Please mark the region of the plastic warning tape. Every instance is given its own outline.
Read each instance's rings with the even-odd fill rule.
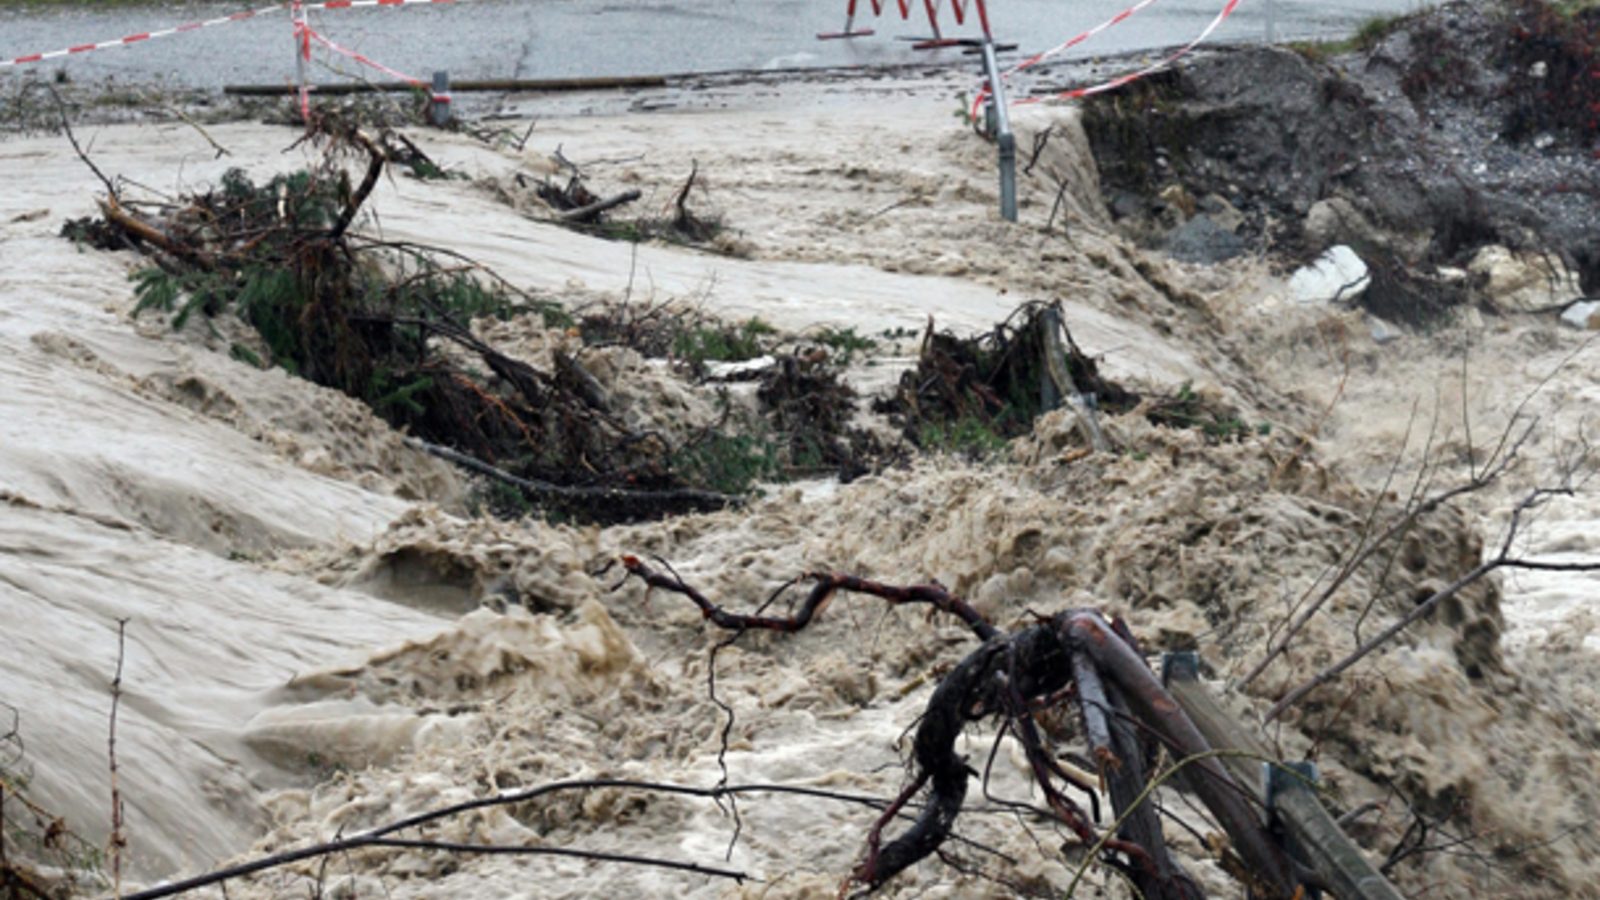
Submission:
[[[340,46],[306,25],[305,30],[306,38],[316,41],[332,51],[348,57],[362,64],[387,74],[399,80],[418,87],[428,88],[429,84],[419,79],[388,67],[369,58],[356,51]],[[449,2],[449,0],[421,0],[421,2]],[[389,5],[397,5],[395,0],[387,0]]]
[[[93,51],[134,44],[149,40],[251,18],[281,10],[283,5],[276,5],[271,7],[235,13],[225,17],[193,22],[171,28],[132,35],[118,39],[80,45],[50,52],[33,54],[0,61],[0,68],[21,65]]]
[[[1035,96],[1011,101],[1010,105],[1024,105],[1053,100],[1081,98],[1116,89],[1165,69],[1206,41],[1221,23],[1233,13],[1242,0],[1228,0],[1224,7],[1199,35],[1164,58],[1144,68],[1092,86],[1046,96]],[[977,118],[983,104],[990,93],[986,84],[979,91],[970,113],[973,120]],[[1010,74],[1024,67],[1020,65],[1005,74]],[[1119,14],[1118,22],[1128,14]]]
[[[289,8],[291,4],[282,3],[269,7],[236,13],[222,17],[189,23],[171,28],[131,35],[118,39],[85,44],[49,52],[26,55],[0,61],[0,68],[10,67],[78,54],[128,45],[255,17]],[[304,9],[338,9],[373,6],[397,6],[419,4],[440,4],[461,2],[461,0],[329,0],[321,3],[303,4]]]
[[[1060,44],[1019,63],[1002,73],[1007,76],[1017,73],[1061,53],[1127,19],[1136,13],[1153,4],[1158,0],[1140,0],[1142,1],[1086,31]]]

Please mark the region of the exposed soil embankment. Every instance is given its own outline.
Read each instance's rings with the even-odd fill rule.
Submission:
[[[1244,214],[1243,241],[1308,258],[1335,242],[1388,253],[1408,267],[1461,266],[1488,243],[1555,254],[1580,273],[1588,293],[1600,292],[1600,254],[1592,232],[1600,216],[1600,180],[1595,170],[1597,84],[1593,10],[1568,18],[1537,2],[1505,4],[1452,3],[1363,33],[1355,46],[1254,47],[1225,50],[1176,72],[1149,79],[1125,93],[1094,99],[1086,106],[1085,123],[1099,162],[1109,204],[1130,230],[1157,244],[1191,213],[1212,211],[1205,198],[1223,199]]]

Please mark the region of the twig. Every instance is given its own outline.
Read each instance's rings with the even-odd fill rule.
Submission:
[[[117,200],[118,192],[114,184],[92,161],[79,144],[70,126],[64,102],[52,84],[49,91],[56,104],[60,115],[62,128],[79,158],[84,162],[104,185],[113,202]]]
[[[1412,508],[1391,524],[1384,532],[1364,546],[1349,559],[1330,583],[1315,600],[1302,610],[1279,637],[1263,658],[1239,683],[1240,688],[1247,685],[1260,675],[1274,659],[1285,651],[1293,638],[1366,560],[1396,537],[1410,529],[1420,517],[1429,514],[1454,498],[1486,488],[1499,479],[1517,459],[1522,446],[1531,437],[1535,423],[1530,423],[1497,461],[1493,460],[1491,466],[1466,482],[1432,496]]]
[[[603,778],[550,783],[519,791],[471,800],[411,816],[349,837],[270,855],[258,859],[128,895],[120,900],[155,900],[306,859],[319,857],[367,846],[382,846],[391,835],[402,830],[479,809],[525,802],[553,793],[604,788],[631,788],[665,793],[714,798],[726,793],[725,789]],[[752,877],[743,872],[697,867],[697,872],[743,881]],[[463,845],[479,852],[487,852],[479,848],[499,845]],[[651,860],[652,864],[675,865],[669,860]],[[576,855],[586,851],[569,851],[564,855]]]
[[[160,102],[146,94],[140,94],[148,105],[160,105],[162,109],[176,117],[187,124],[203,137],[216,151],[214,159],[219,159],[223,156],[232,156],[231,152],[220,144],[199,124],[174,104]]]
[[[125,630],[128,619],[120,617],[117,621],[118,629],[118,653],[115,673],[110,685],[112,701],[109,723],[108,750],[112,811],[112,826],[109,839],[111,852],[114,894],[117,898],[122,898],[121,866],[123,850],[127,844],[123,831],[123,807],[118,780],[119,766],[116,753],[116,727],[121,695],[121,685],[125,656]]]
[[[1406,615],[1336,663],[1323,670],[1287,694],[1270,708],[1263,718],[1263,722],[1270,722],[1313,690],[1328,682],[1387,642],[1417,620],[1429,614],[1441,603],[1496,569],[1513,568],[1543,571],[1600,571],[1600,561],[1589,562],[1563,563],[1532,560],[1511,556],[1511,549],[1519,530],[1521,518],[1525,512],[1538,506],[1549,496],[1572,493],[1568,488],[1538,488],[1529,492],[1515,507],[1502,544],[1495,556],[1474,568],[1418,605]]]
[[[369,154],[368,166],[362,181],[341,212],[339,218],[327,236],[330,241],[336,241],[342,236],[353,220],[356,214],[374,188],[388,158],[387,153],[367,135],[358,129],[351,129],[349,136],[352,141],[361,145]]]
[[[574,500],[625,502],[685,502],[713,509],[742,506],[746,499],[742,497],[697,489],[637,490],[603,487],[585,487],[567,486],[521,478],[461,452],[414,438],[406,437],[406,445],[454,463],[468,469],[515,486],[534,495]]]
[[[888,804],[881,798],[830,791],[811,787],[776,784],[744,784],[702,788],[666,783],[604,778],[550,783],[519,791],[479,798],[425,812],[351,836],[275,854],[125,896],[121,900],[156,900],[307,859],[322,857],[366,846],[386,846],[442,849],[457,852],[559,855],[670,868],[741,881],[755,879],[743,872],[713,868],[691,863],[646,857],[628,856],[562,848],[467,844],[388,837],[397,832],[478,809],[524,803],[549,794],[571,791],[611,788],[632,789],[715,799],[751,793],[776,793],[800,795],[869,806],[880,810]],[[969,840],[962,843],[1012,862],[1006,854]]]
[[[377,838],[365,842],[367,846],[441,850],[463,853],[476,853],[490,855],[547,855],[571,857],[603,862],[616,862],[690,872],[697,874],[729,878],[741,883],[752,878],[745,872],[704,866],[691,862],[685,862],[627,854],[617,854],[558,847],[514,845],[477,844],[396,838]]]

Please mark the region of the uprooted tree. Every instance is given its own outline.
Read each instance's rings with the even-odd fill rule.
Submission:
[[[157,204],[124,200],[119,187],[78,150],[105,185],[101,219],[69,222],[62,235],[103,248],[132,248],[154,263],[135,274],[138,313],[167,313],[175,328],[225,312],[235,313],[260,339],[233,343],[232,355],[256,366],[276,366],[356,398],[411,436],[413,445],[488,476],[513,498],[486,504],[496,512],[520,513],[531,508],[591,520],[618,521],[721,508],[741,502],[750,478],[721,479],[700,462],[720,436],[718,423],[677,438],[627,424],[576,353],[556,346],[550,366],[536,366],[496,348],[473,332],[473,320],[533,316],[543,327],[591,331],[559,305],[518,290],[474,261],[447,250],[362,235],[353,225],[385,169],[406,165],[418,177],[436,177],[440,169],[403,135],[319,108],[299,140],[323,151],[312,167],[258,183],[232,169],[210,190]]]
[[[680,594],[691,600],[714,626],[740,634],[754,629],[793,633],[808,626],[839,590],[869,594],[894,605],[923,604],[962,620],[983,643],[946,674],[930,699],[914,735],[912,780],[872,827],[863,857],[849,879],[872,892],[912,865],[940,851],[961,810],[973,770],[955,750],[955,741],[968,723],[993,717],[1020,742],[1047,807],[1041,811],[1067,827],[1100,861],[1126,876],[1141,896],[1155,900],[1187,900],[1204,896],[1199,886],[1168,853],[1151,789],[1174,774],[1200,798],[1233,842],[1223,861],[1261,897],[1290,897],[1318,880],[1292,863],[1262,827],[1247,792],[1228,773],[1189,718],[1145,662],[1128,627],[1091,609],[1069,609],[1009,635],[988,622],[972,607],[937,583],[903,586],[885,584],[838,572],[813,572],[804,577],[814,585],[791,616],[729,613],[669,570],[628,555],[621,560],[628,574],[654,589]],[[1076,788],[1097,805],[1095,778],[1057,761],[1033,719],[1040,710],[1075,699],[1101,781],[1110,794],[1117,819],[1108,831],[1097,832],[1093,816],[1067,795],[1066,788]],[[883,831],[925,787],[929,793],[915,822],[885,844]],[[1154,772],[1163,747],[1176,762],[1166,773]]]

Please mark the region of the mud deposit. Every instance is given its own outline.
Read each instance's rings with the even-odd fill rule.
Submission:
[[[540,118],[521,150],[436,131],[410,134],[441,165],[469,179],[380,181],[362,233],[465,253],[537,297],[579,313],[602,301],[769,323],[775,348],[815,347],[830,329],[873,339],[843,369],[862,401],[854,424],[892,442],[904,430],[867,412],[915,364],[928,319],[963,336],[990,330],[1027,299],[1052,300],[1099,373],[1144,401],[1099,419],[1109,449],[1094,453],[1076,412],[1056,410],[989,455],[927,453],[853,477],[767,484],[743,509],[608,526],[472,515],[473,479],[420,452],[355,400],[237,358],[238,322],[197,318],[181,330],[132,312],[136,254],[83,249],[56,236],[62,221],[92,215],[99,184],[58,135],[0,140],[0,165],[21,176],[0,201],[0,547],[0,699],[19,712],[0,770],[44,812],[30,821],[7,800],[8,851],[63,892],[107,893],[106,684],[118,661],[117,618],[129,620],[117,749],[126,820],[125,889],[386,824],[449,804],[574,778],[800,787],[889,800],[905,786],[909,735],[943,672],[975,647],[957,623],[843,594],[800,635],[746,634],[712,656],[724,640],[683,598],[619,583],[618,555],[658,558],[729,609],[753,609],[807,570],[837,569],[892,583],[939,580],[1004,629],[1076,605],[1124,616],[1147,651],[1197,649],[1216,679],[1240,679],[1300,602],[1409,498],[1468,480],[1516,414],[1540,417],[1504,479],[1440,507],[1358,568],[1280,660],[1229,701],[1246,720],[1479,563],[1531,486],[1570,483],[1520,534],[1519,554],[1567,562],[1600,558],[1583,416],[1600,398],[1600,352],[1549,314],[1501,311],[1464,294],[1453,316],[1379,345],[1357,309],[1291,302],[1270,261],[1246,255],[1210,266],[1172,261],[1118,228],[1077,108],[1019,108],[1020,146],[1041,148],[1019,182],[1020,224],[998,220],[993,147],[952,118],[961,77],[763,85],[726,111]],[[1477,581],[1265,731],[1287,758],[1316,758],[1336,815],[1363,808],[1349,830],[1409,897],[1600,897],[1600,800],[1592,574],[1550,571]],[[832,898],[862,853],[875,809],[810,794],[747,792],[733,805],[607,786],[440,818],[406,837],[652,856],[744,873],[747,880],[578,858],[374,846],[228,881],[226,897],[658,896]],[[958,745],[990,783],[970,792],[948,859],[930,858],[881,889],[892,898],[1061,896],[1083,853],[1067,831],[1001,801],[1038,802],[1016,739],[974,726]],[[538,369],[560,349],[585,363],[618,417],[674,442],[756,391],[615,344],[589,346],[532,316],[474,325],[477,338]],[[90,126],[97,165],[171,197],[243,168],[258,181],[308,165],[294,129],[247,123],[208,125],[224,160],[187,124]],[[725,224],[716,252],[659,242],[631,245],[562,227],[521,188],[565,172],[556,154],[580,165],[597,195],[637,186],[650,215],[666,215],[692,167],[703,180],[697,210]],[[1262,134],[1248,152],[1284,162],[1245,212],[1264,223],[1333,193],[1382,217],[1404,179],[1388,161],[1325,177]],[[1286,52],[1221,55],[1177,82],[1205,86],[1237,64],[1265,108],[1271,72],[1285,114],[1321,99],[1327,73]],[[1202,838],[1216,827],[1170,789],[1168,840],[1212,897],[1245,895]],[[1192,164],[1183,182],[1196,197],[1244,180]],[[1093,865],[1077,896],[1128,896],[1115,872]],[[1448,258],[1441,219],[1432,219],[1411,267]],[[1469,220],[1500,235],[1522,215],[1480,183],[1472,190],[1508,217]],[[1051,733],[1065,755],[1085,749],[1069,715]],[[1400,116],[1332,96],[1333,115]],[[48,811],[84,840],[48,836]]]

